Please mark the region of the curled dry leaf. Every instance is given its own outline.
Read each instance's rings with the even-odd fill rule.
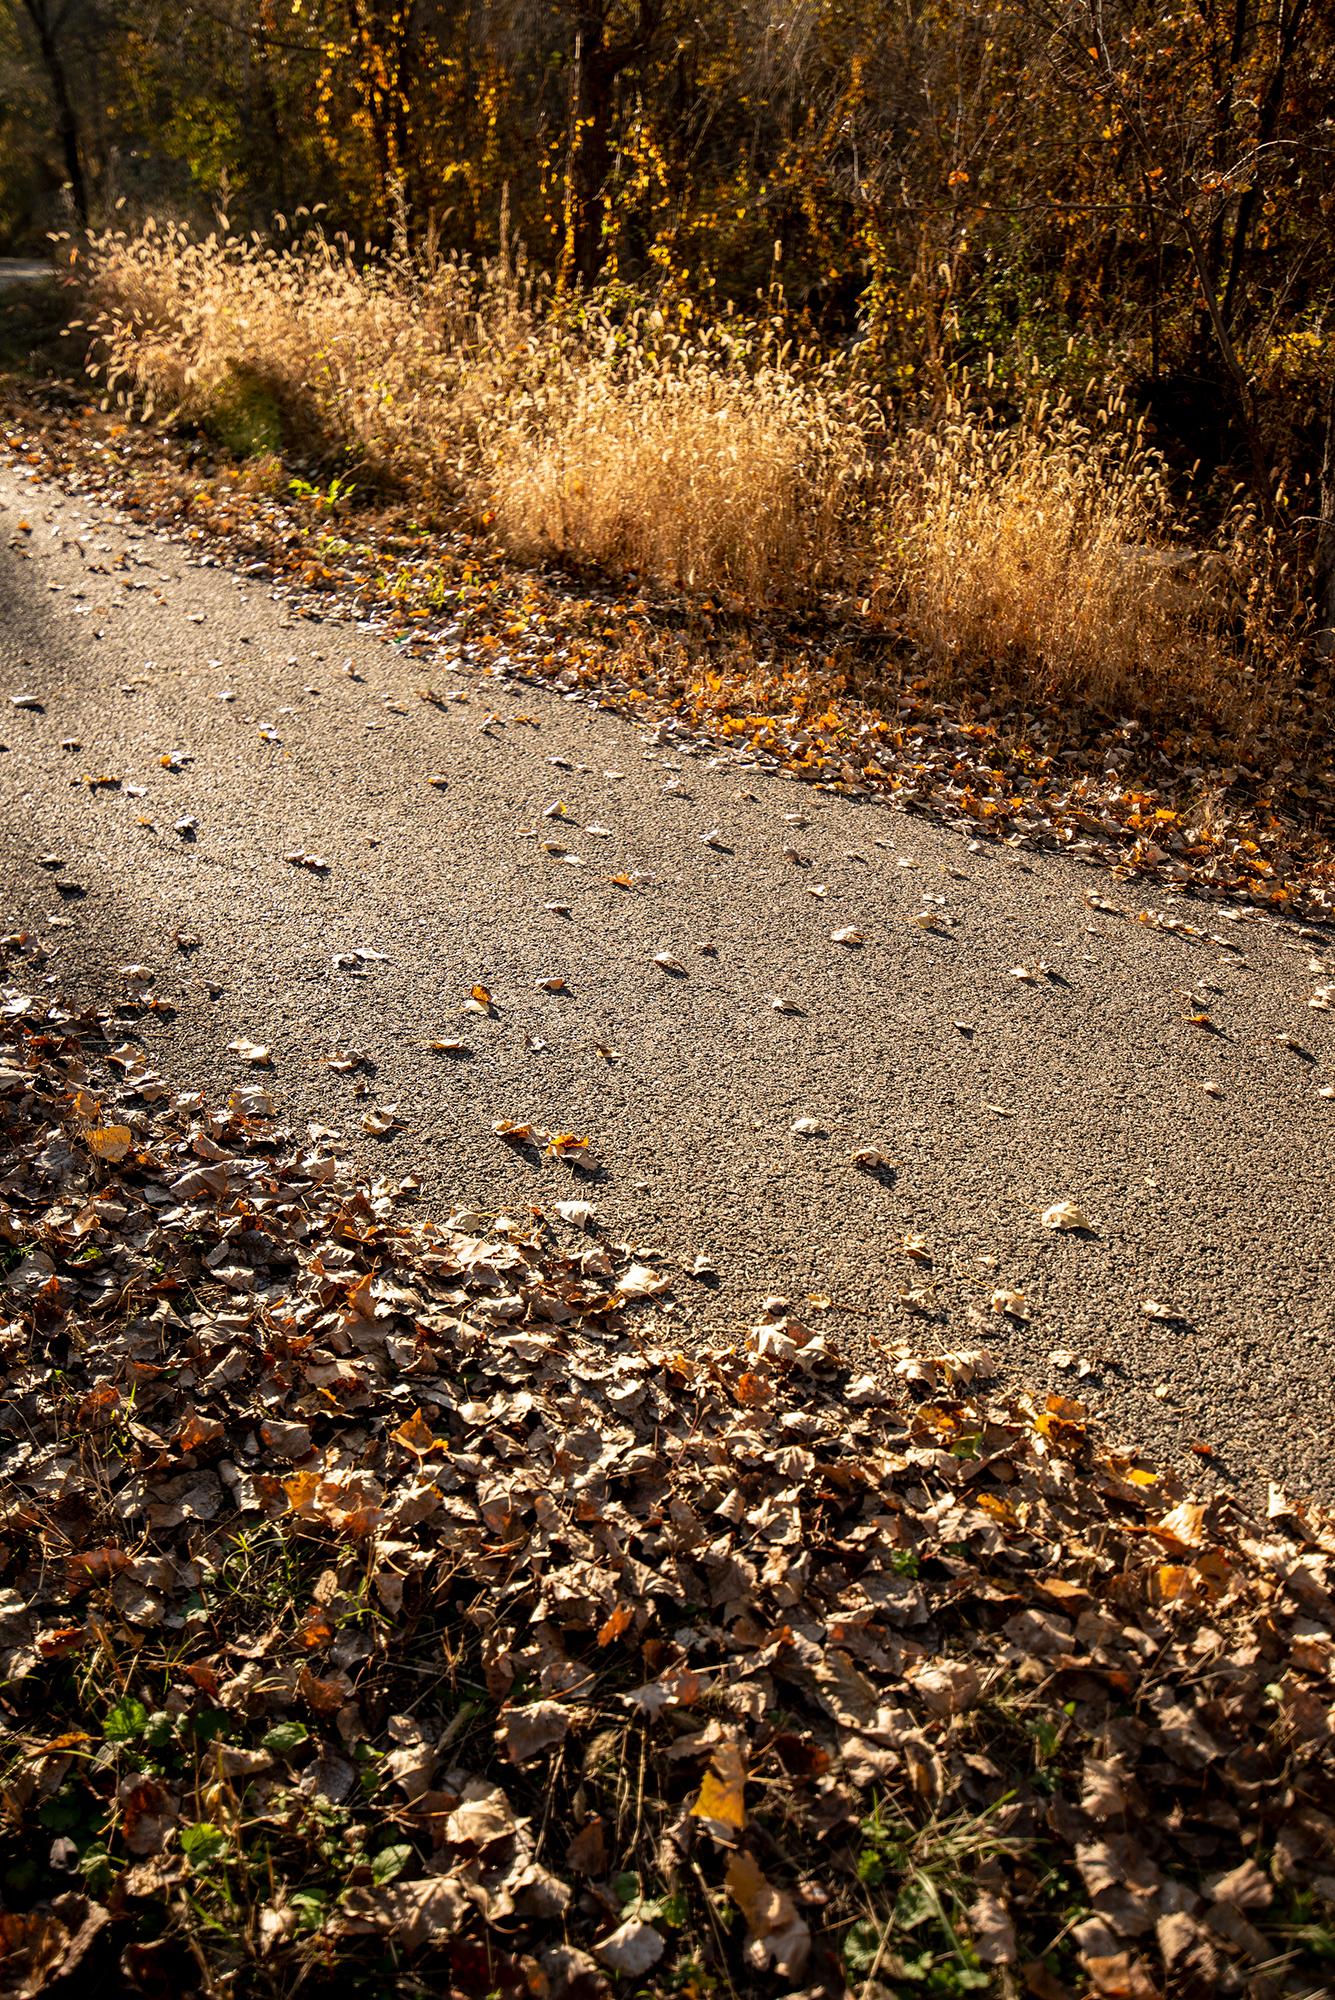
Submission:
[[[831,934],[831,941],[837,944],[851,948],[861,946],[864,942],[864,933],[851,925],[834,930]]]
[[[595,1211],[591,1203],[579,1200],[559,1201],[555,1204],[555,1211],[563,1220],[575,1227],[586,1228],[591,1224]]]
[[[663,1956],[665,1945],[662,1934],[646,1921],[633,1917],[624,1921],[615,1931],[594,1946],[598,1958],[616,1972],[630,1978],[638,1978],[650,1970]]]
[[[730,1857],[725,1878],[729,1893],[744,1915],[748,1932],[746,1955],[749,1963],[758,1971],[772,1970],[780,1979],[789,1980],[799,1977],[809,1955],[810,1935],[806,1920],[799,1914],[791,1896],[768,1881],[751,1854],[741,1850]]]
[[[642,1263],[634,1263],[616,1282],[616,1292],[624,1299],[637,1299],[655,1296],[671,1288],[671,1278]]]
[[[1082,1208],[1074,1201],[1064,1199],[1054,1203],[1044,1210],[1041,1217],[1042,1224],[1045,1228],[1058,1232],[1091,1232],[1093,1226]]]
[[[571,1132],[547,1133],[546,1155],[560,1159],[578,1159],[588,1155],[592,1147],[592,1138]]]
[[[1018,1951],[1014,1924],[1006,1904],[995,1894],[985,1891],[977,1896],[968,1912],[969,1931],[975,1952],[984,1965],[1011,1966],[1017,1962]]]
[[[267,1045],[259,1044],[244,1038],[237,1038],[228,1044],[228,1051],[237,1055],[242,1061],[257,1067],[269,1066],[271,1062],[271,1050]]]
[[[396,1105],[388,1104],[374,1107],[365,1114],[362,1120],[362,1130],[371,1136],[382,1136],[399,1127],[399,1122]]]

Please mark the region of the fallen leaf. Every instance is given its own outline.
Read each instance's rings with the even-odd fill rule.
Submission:
[[[643,1975],[662,1958],[665,1948],[664,1938],[651,1924],[632,1916],[594,1946],[595,1953],[603,1962],[617,1972],[633,1978]]]
[[[269,1046],[256,1043],[244,1038],[237,1038],[228,1044],[228,1051],[237,1055],[242,1061],[257,1067],[269,1066],[271,1062],[271,1052]]]
[[[365,1114],[362,1120],[362,1130],[371,1136],[383,1136],[400,1125],[396,1105],[388,1104],[374,1107]]]
[[[1017,1963],[1018,1953],[1014,1925],[1008,1909],[998,1896],[989,1892],[979,1892],[968,1911],[968,1925],[975,1952],[983,1964],[1008,1966]]]
[[[631,1299],[651,1297],[670,1289],[672,1279],[642,1263],[634,1263],[616,1283],[616,1290],[621,1297]]]
[[[1041,1219],[1043,1227],[1058,1232],[1092,1232],[1093,1226],[1083,1210],[1078,1204],[1067,1198],[1054,1203],[1042,1213]]]
[[[91,1129],[86,1136],[89,1147],[96,1157],[112,1162],[117,1162],[125,1158],[133,1142],[133,1136],[130,1127],[123,1125]]]
[[[573,1226],[585,1228],[591,1223],[595,1212],[592,1204],[586,1201],[572,1200],[556,1202],[555,1208],[558,1215],[565,1221]]]
[[[730,1845],[747,1824],[745,1801],[746,1766],[741,1747],[730,1738],[718,1746],[691,1809],[692,1816],[704,1822],[712,1833]]]
[[[730,1856],[725,1878],[729,1893],[742,1912],[748,1929],[747,1960],[759,1972],[771,1966],[782,1979],[790,1980],[799,1976],[809,1954],[810,1936],[806,1920],[800,1916],[790,1895],[769,1882],[752,1856],[744,1850]]]
[[[548,1156],[563,1159],[571,1158],[586,1154],[591,1150],[592,1142],[588,1136],[582,1136],[569,1131],[547,1134],[546,1152]]]

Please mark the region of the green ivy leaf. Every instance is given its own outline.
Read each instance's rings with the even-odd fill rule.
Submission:
[[[398,1877],[413,1857],[413,1849],[408,1844],[389,1845],[374,1856],[371,1864],[373,1880],[378,1887],[388,1884]]]
[[[881,1930],[875,1923],[864,1919],[853,1924],[845,1937],[843,1948],[843,1956],[846,1964],[853,1973],[868,1974],[879,1957],[881,1943]]]
[[[180,1848],[195,1867],[202,1867],[214,1860],[226,1845],[227,1837],[223,1830],[208,1822],[199,1822],[183,1828],[179,1834]]]
[[[288,1755],[309,1738],[309,1731],[306,1724],[298,1720],[292,1720],[275,1725],[261,1739],[264,1748],[278,1755]]]
[[[112,1707],[103,1721],[103,1734],[109,1741],[129,1741],[140,1735],[148,1723],[148,1712],[144,1704],[136,1698],[127,1696],[123,1698]]]

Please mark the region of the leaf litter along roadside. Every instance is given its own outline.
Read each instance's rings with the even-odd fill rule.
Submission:
[[[513,564],[474,531],[422,527],[406,507],[386,499],[333,526],[319,499],[290,501],[279,480],[147,424],[111,422],[80,382],[34,387],[1,381],[0,426],[14,464],[128,511],[137,526],[165,530],[203,554],[278,585],[297,606],[364,617],[417,658],[587,693],[606,707],[667,725],[801,780],[934,812],[982,837],[1068,852],[1159,888],[1238,898],[1313,918],[1335,912],[1335,775],[1325,714],[1332,690],[1314,686],[1285,726],[1268,725],[1245,752],[1183,717],[1121,718],[998,692],[993,702],[932,687],[891,632],[868,628],[855,607],[830,605],[820,619],[784,619],[737,600],[581,579]],[[456,679],[447,689],[421,688],[424,699],[468,699]]]
[[[68,1012],[44,993],[40,947],[17,935],[0,1009],[4,1418],[0,1835],[7,1993],[114,1975],[130,1992],[567,1994],[642,1993],[1289,1995],[1326,1993],[1335,1961],[1335,1763],[1330,1519],[1276,1494],[1265,1523],[1108,1447],[1072,1400],[989,1399],[981,1354],[918,1355],[900,1371],[919,1401],[899,1406],[775,1303],[735,1352],[689,1354],[656,1318],[634,1251],[524,1216],[408,1219],[411,1185],[358,1185],[320,1144],[277,1126],[261,1078],[215,1108],[157,1075],[133,1040],[135,1001],[106,1016]]]

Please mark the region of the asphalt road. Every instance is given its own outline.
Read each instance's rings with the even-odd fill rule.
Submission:
[[[170,1082],[221,1094],[254,1071],[227,1046],[238,1038],[271,1048],[268,1082],[287,1118],[333,1126],[369,1173],[419,1176],[425,1204],[507,1210],[587,1198],[597,1231],[664,1254],[685,1340],[732,1337],[781,1293],[835,1345],[884,1371],[893,1346],[992,1348],[1010,1381],[1084,1397],[1135,1445],[1256,1487],[1266,1474],[1296,1491],[1332,1496],[1332,1253],[1335,1015],[1307,1003],[1335,974],[1335,945],[1285,923],[1162,896],[1062,859],[978,844],[918,816],[824,794],[551,691],[505,681],[457,659],[422,663],[356,626],[308,618],[270,592],[12,469],[0,473],[0,777],[5,921],[41,927],[63,983],[96,998],[125,991],[121,967],[142,964],[176,1012],[129,1028]],[[498,1118],[592,1136],[589,1174],[496,1137]],[[1043,1211],[1075,1201],[1094,1227],[1072,1235],[1043,1227]],[[388,1104],[399,1123],[386,1138],[363,1133],[366,1114]],[[1194,939],[1135,920],[1144,909],[1202,929]],[[847,1163],[862,1146],[893,1163],[874,1175]],[[371,1069],[331,1070],[334,1052],[365,1054]],[[464,1011],[474,984],[491,990],[492,1012]],[[1023,1293],[1022,1319],[992,1306],[1003,1292]]]

